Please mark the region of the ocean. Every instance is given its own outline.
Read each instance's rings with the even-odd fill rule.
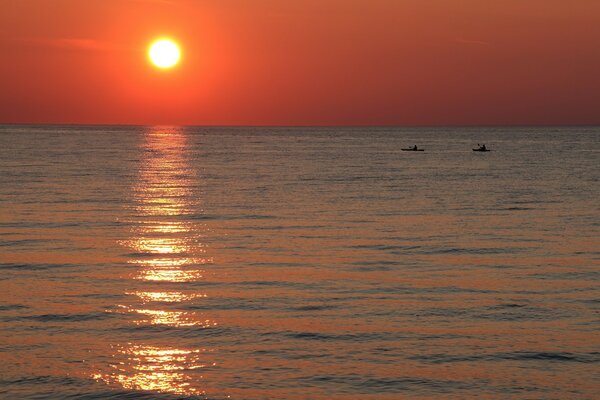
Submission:
[[[0,399],[362,399],[447,398],[592,399],[600,397],[600,201],[600,127],[404,128],[326,128],[55,126],[0,125]],[[492,152],[480,153],[470,150],[484,143]],[[425,152],[399,151],[415,144]]]

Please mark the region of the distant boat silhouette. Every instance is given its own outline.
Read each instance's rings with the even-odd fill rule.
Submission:
[[[473,149],[471,150],[478,152],[487,152],[492,150],[486,148],[485,144],[481,145],[478,144],[479,148]]]
[[[418,149],[416,144],[415,146],[414,144],[414,147],[406,148],[401,148],[402,151],[424,151],[424,149]]]

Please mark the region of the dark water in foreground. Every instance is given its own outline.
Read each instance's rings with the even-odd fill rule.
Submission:
[[[518,398],[599,399],[600,329],[600,217],[599,202],[600,128],[406,129],[46,127],[0,126],[0,398],[21,399],[179,398],[286,399]],[[414,144],[427,148],[424,153],[399,152],[399,148]],[[483,154],[470,151],[479,141],[496,151]]]

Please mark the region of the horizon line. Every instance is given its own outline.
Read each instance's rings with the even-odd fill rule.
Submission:
[[[422,124],[409,124],[405,125],[385,124],[327,124],[323,125],[315,124],[295,124],[291,125],[279,124],[148,124],[126,123],[61,123],[53,122],[49,123],[31,122],[0,122],[0,126],[34,126],[97,127],[107,126],[122,127],[174,127],[215,128],[510,128],[543,127],[547,128],[554,127],[559,127],[563,128],[572,127],[600,127],[600,123],[594,124],[588,124],[584,123],[578,124],[436,124],[430,125]]]

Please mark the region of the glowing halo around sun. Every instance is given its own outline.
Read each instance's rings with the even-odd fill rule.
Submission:
[[[170,39],[163,38],[155,41],[150,46],[148,50],[148,57],[152,64],[157,67],[163,69],[172,68],[180,62],[181,54],[178,44]]]

